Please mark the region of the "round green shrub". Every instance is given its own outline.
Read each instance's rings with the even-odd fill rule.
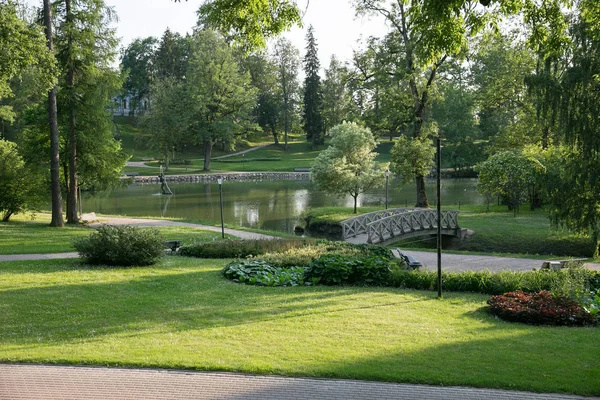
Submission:
[[[74,242],[74,247],[87,264],[118,266],[143,266],[155,264],[164,254],[164,247],[165,239],[157,229],[151,228],[140,228],[132,226],[118,226],[104,225],[87,237]]]

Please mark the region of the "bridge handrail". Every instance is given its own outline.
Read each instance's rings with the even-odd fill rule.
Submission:
[[[388,216],[371,222],[367,224],[368,243],[374,243],[376,238],[379,241],[385,241],[387,233],[388,238],[398,234],[402,234],[437,227],[437,210],[415,209],[410,212],[400,213]],[[441,216],[441,229],[459,229],[458,220],[458,215],[459,211],[451,210],[449,211],[442,211]]]
[[[368,232],[367,224],[383,218],[413,210],[410,208],[395,208],[393,209],[381,210],[356,216],[343,221],[340,223],[342,227],[342,241],[350,237],[360,235]]]

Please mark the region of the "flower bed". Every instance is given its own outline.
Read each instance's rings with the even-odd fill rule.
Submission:
[[[491,314],[508,321],[519,322],[536,325],[562,325],[570,326],[593,325],[597,324],[597,319],[591,314],[586,312],[578,303],[565,297],[559,296],[554,296],[548,291],[543,291],[532,293],[528,293],[521,291],[515,291],[500,295],[492,296],[488,301]]]

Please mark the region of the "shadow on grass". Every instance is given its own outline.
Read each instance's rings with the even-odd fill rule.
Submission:
[[[600,364],[596,343],[600,336],[597,328],[568,328],[532,327],[501,322],[495,322],[487,328],[475,330],[468,341],[452,341],[427,348],[417,352],[396,352],[340,362],[332,366],[326,365],[318,369],[318,375],[339,378],[426,384],[446,386],[466,386],[553,393],[571,393],[590,396],[600,396]],[[491,339],[486,331],[495,333]],[[475,317],[480,318],[480,312],[474,312]]]
[[[73,283],[44,282],[45,276],[38,286],[0,290],[0,309],[5,310],[0,330],[2,341],[18,344],[61,343],[77,340],[95,340],[105,335],[118,334],[130,332],[135,336],[141,332],[158,327],[172,331],[207,329],[224,326],[234,326],[274,320],[381,307],[387,307],[421,300],[390,302],[368,306],[340,301],[342,297],[356,294],[358,290],[387,291],[394,289],[341,287],[333,288],[320,287],[270,288],[250,286],[233,283],[221,277],[219,270],[203,270],[190,272],[188,268],[150,267],[107,269],[82,266],[73,261],[64,265],[56,265],[44,272],[66,272],[75,276],[63,278]],[[121,278],[108,282],[93,282],[105,275],[119,274]],[[11,273],[27,272],[23,266],[17,267],[13,266]]]

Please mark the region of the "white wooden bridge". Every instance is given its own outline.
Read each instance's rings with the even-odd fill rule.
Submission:
[[[373,212],[354,217],[341,222],[343,240],[355,243],[387,244],[410,237],[431,235],[437,233],[437,210],[421,208],[397,208]],[[441,234],[448,236],[463,237],[467,229],[461,229],[458,224],[458,211],[441,211]]]

